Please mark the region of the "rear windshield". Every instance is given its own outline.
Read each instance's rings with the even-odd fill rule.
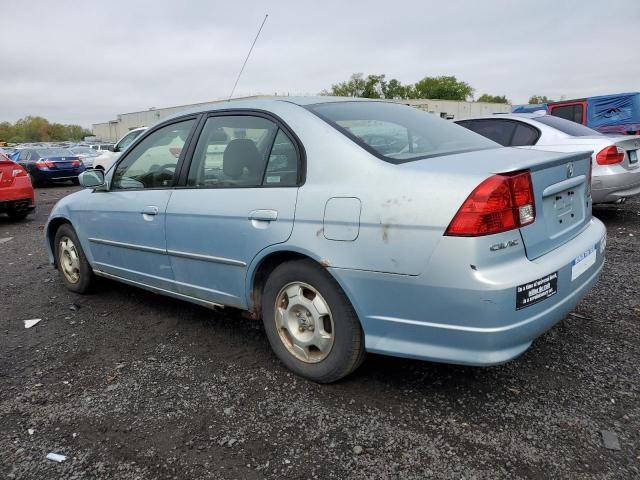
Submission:
[[[42,157],[70,157],[75,155],[69,150],[62,148],[49,148],[45,149],[37,149],[38,154]]]
[[[84,154],[93,155],[97,156],[97,154],[94,150],[89,147],[75,147],[70,149],[73,153],[80,154]]]
[[[308,108],[344,134],[378,157],[394,163],[401,163],[430,157],[464,152],[468,151],[502,147],[500,145],[465,128],[413,107],[398,104],[382,102],[352,102],[346,101],[310,105]]]
[[[542,115],[544,116],[535,117],[530,119],[556,129],[568,135],[575,136],[585,136],[602,135],[597,131],[589,128],[581,124],[568,120],[550,115]]]

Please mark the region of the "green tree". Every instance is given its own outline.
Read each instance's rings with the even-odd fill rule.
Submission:
[[[57,123],[51,124],[47,119],[37,116],[28,116],[18,120],[13,124],[6,122],[0,123],[0,140],[16,143],[29,142],[54,141],[76,141],[81,140],[86,136],[91,135],[90,131],[78,125],[68,125]]]
[[[479,102],[495,103],[508,104],[509,100],[504,96],[496,96],[488,94],[484,93],[486,94],[481,95],[477,100]]]
[[[325,95],[340,96],[349,97],[382,98],[384,81],[385,75],[374,75],[370,74],[365,78],[363,73],[353,73],[349,80],[332,85],[329,91],[325,90],[320,94]]]
[[[413,85],[403,85],[401,82],[394,78],[389,81],[385,84],[382,87],[384,98],[389,99],[406,99],[415,98],[415,93]]]
[[[414,85],[416,98],[423,98],[449,100],[456,100],[463,101],[472,97],[474,90],[470,85],[462,81],[458,81],[455,76],[441,76],[437,77],[425,77]]]
[[[532,104],[540,104],[554,102],[546,96],[544,96],[532,95],[527,103]]]

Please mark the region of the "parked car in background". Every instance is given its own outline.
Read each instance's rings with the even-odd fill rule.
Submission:
[[[25,169],[2,153],[0,153],[0,213],[5,213],[13,220],[23,220],[35,207],[35,197],[33,188],[28,174]]]
[[[113,151],[114,146],[115,145],[110,143],[108,144],[89,144],[90,148],[96,151],[102,152],[103,151]]]
[[[100,152],[93,149],[88,146],[73,146],[68,149],[81,160],[86,168],[93,168],[93,164],[95,160],[100,154]]]
[[[119,157],[135,140],[143,132],[148,129],[145,127],[141,127],[132,130],[123,136],[114,146],[112,151],[107,151],[101,152],[101,155],[94,160],[93,167],[94,168],[106,171],[110,168]]]
[[[350,373],[363,361],[365,351],[451,363],[489,365],[505,362],[523,353],[537,337],[569,313],[595,284],[603,265],[606,229],[591,213],[590,153],[559,153],[507,148],[461,127],[414,108],[389,102],[355,101],[327,97],[299,98],[233,101],[178,115],[145,131],[108,172],[89,170],[79,177],[85,189],[61,199],[54,208],[45,227],[47,249],[65,287],[77,293],[87,292],[96,274],[202,305],[224,305],[245,309],[262,318],[271,347],[284,364],[298,374],[319,382],[332,382]]]
[[[520,105],[514,106],[513,113],[531,113],[542,110],[551,115],[579,123],[605,134],[640,135],[640,92],[630,92],[617,94],[597,96],[579,99],[566,100],[541,104]]]
[[[25,168],[31,178],[32,183],[34,187],[56,182],[70,181],[75,184],[78,184],[78,175],[83,172],[85,168],[80,158],[70,151],[70,150],[58,147],[37,147],[35,148],[25,148],[16,153],[12,158]]]
[[[608,136],[571,121],[545,114],[543,113],[502,114],[457,121],[457,123],[502,145],[530,149],[564,152],[592,151],[592,197],[594,203],[607,203],[623,201],[627,198],[640,194],[640,136]]]

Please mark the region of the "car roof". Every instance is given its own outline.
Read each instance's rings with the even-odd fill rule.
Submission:
[[[490,119],[502,118],[511,119],[534,119],[544,116],[548,116],[548,114],[544,112],[538,113],[498,113],[490,115],[485,115],[474,117],[467,118],[459,121],[471,120]]]
[[[228,101],[205,104],[190,109],[186,109],[164,118],[161,122],[181,117],[187,115],[219,110],[234,109],[247,109],[268,110],[282,104],[283,102],[297,105],[303,107],[323,103],[350,102],[389,102],[386,100],[382,100],[366,98],[352,97],[322,96],[274,96],[270,97],[260,97],[245,99],[232,99]]]

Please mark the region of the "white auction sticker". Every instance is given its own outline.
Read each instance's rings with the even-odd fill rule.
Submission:
[[[571,279],[572,281],[576,279],[590,268],[596,261],[596,246],[594,245],[577,257],[572,261],[572,270]]]

